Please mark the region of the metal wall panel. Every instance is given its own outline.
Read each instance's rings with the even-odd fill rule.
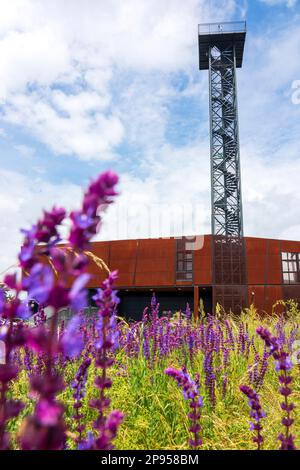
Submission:
[[[91,288],[96,287],[100,287],[101,282],[107,277],[107,271],[99,269],[95,262],[91,260],[89,266],[89,273],[91,273],[92,277],[88,283],[87,287]],[[92,244],[90,251],[105,262],[109,268],[109,262],[110,242],[96,242]]]
[[[255,286],[251,285],[249,286],[248,287],[248,293],[249,305],[253,304],[259,311],[264,311],[265,309],[265,286],[263,285]]]
[[[281,251],[286,252],[300,252],[300,242],[296,241],[291,241],[281,240]]]
[[[212,242],[212,237],[207,235],[206,235],[202,241],[202,237],[198,237],[197,246],[200,248],[195,250],[194,265],[194,280],[195,284],[202,285],[212,285],[212,254],[211,250]]]
[[[279,300],[282,300],[283,296],[282,286],[280,285],[277,286],[275,285],[272,286],[269,285],[265,286],[265,306],[264,310],[268,313],[272,313],[272,309],[274,304]]]
[[[266,284],[282,284],[282,274],[281,257],[280,240],[268,240],[268,256],[267,275]]]
[[[269,314],[272,313],[273,307],[276,302],[283,299],[283,290],[281,285],[264,285],[254,286],[252,285],[248,287],[249,304],[252,302],[260,314],[265,312]],[[279,311],[277,308],[276,310],[277,314]]]
[[[138,251],[138,240],[126,240],[124,241],[114,241],[110,242],[110,256],[109,261],[111,270],[118,270],[119,274],[117,285],[122,286],[130,286],[134,284],[134,279],[136,267],[136,259]]]
[[[170,286],[174,285],[175,275],[175,239],[148,239],[146,240],[139,240],[136,270],[135,282],[135,286],[152,285]]]
[[[267,242],[265,239],[251,238],[245,238],[246,252],[247,262],[247,266],[248,284],[266,284],[266,271],[267,261],[266,256]]]

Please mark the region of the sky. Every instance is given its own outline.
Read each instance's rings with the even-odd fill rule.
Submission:
[[[207,71],[199,71],[197,23],[247,20],[247,36],[243,68],[238,70],[238,87],[244,227],[245,236],[300,239],[299,207],[300,141],[300,0],[111,0],[0,0],[0,239],[1,243],[0,272],[15,262],[21,241],[20,228],[29,228],[43,212],[55,205],[65,205],[69,210],[78,208],[85,186],[103,170],[112,169],[120,175],[118,202],[106,213],[99,239],[120,239],[144,237],[162,237],[210,233],[210,179]]]

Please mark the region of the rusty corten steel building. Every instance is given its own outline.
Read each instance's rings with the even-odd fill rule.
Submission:
[[[212,253],[214,242],[212,234],[190,238],[148,239],[94,242],[92,248],[93,253],[104,260],[110,270],[119,269],[118,287],[121,300],[118,312],[128,318],[140,319],[145,306],[149,305],[153,290],[160,303],[162,311],[171,311],[184,310],[188,301],[196,316],[201,298],[207,313],[212,312],[216,295],[226,310],[240,311],[240,307],[244,307],[253,303],[260,312],[271,312],[275,301],[293,298],[300,301],[300,242],[247,237],[243,239],[244,243],[246,266],[246,277],[243,284],[214,284],[213,279],[214,266]],[[105,271],[101,271],[96,265],[91,264],[90,270],[93,275],[89,285],[92,294],[93,289],[98,287],[106,275]]]

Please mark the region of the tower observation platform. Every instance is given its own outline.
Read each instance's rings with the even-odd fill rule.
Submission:
[[[209,70],[209,51],[212,44],[219,46],[222,50],[228,46],[233,44],[235,45],[236,63],[236,68],[241,68],[243,60],[244,48],[246,36],[246,21],[238,21],[236,22],[210,23],[198,25],[199,55],[199,66],[200,70]]]

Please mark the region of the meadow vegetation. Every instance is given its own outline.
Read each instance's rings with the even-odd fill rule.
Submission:
[[[111,272],[94,297],[98,309],[93,317],[86,316],[87,292],[90,241],[101,223],[101,212],[116,196],[117,175],[107,171],[91,183],[84,196],[82,206],[68,215],[64,209],[53,207],[29,230],[24,231],[24,241],[18,258],[24,275],[7,274],[0,289],[0,340],[3,347],[0,368],[0,449],[48,450],[63,449],[98,450],[105,449],[168,449],[177,450],[190,448],[211,449],[293,449],[300,446],[300,419],[299,336],[300,314],[296,302],[280,302],[273,311],[260,316],[253,305],[236,316],[218,307],[213,316],[200,310],[198,319],[194,319],[188,304],[184,312],[160,313],[159,299],[153,295],[137,323],[129,323],[117,316],[118,296],[115,287],[118,272]],[[70,230],[62,248],[59,227],[68,217]],[[69,322],[60,321],[60,310],[67,307],[72,310],[73,316]],[[32,304],[20,295],[25,291],[38,307],[34,313]],[[52,312],[49,318],[45,313],[45,307]]]

